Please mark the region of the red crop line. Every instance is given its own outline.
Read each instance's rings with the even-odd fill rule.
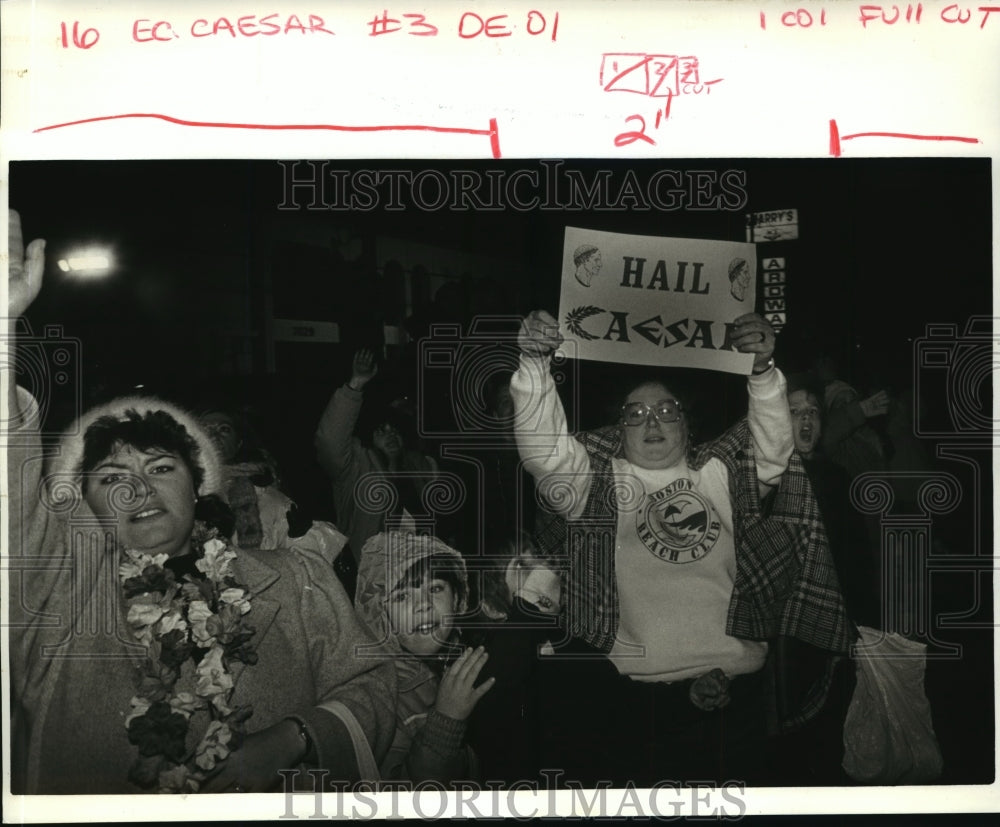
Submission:
[[[489,134],[492,154],[494,159],[498,159],[501,158],[501,153],[499,141],[499,132],[496,118],[491,118],[489,122],[490,126]]]
[[[495,158],[500,158],[499,137],[496,119],[491,117],[489,129],[477,129],[461,127],[451,127],[417,124],[380,125],[300,124],[261,124],[218,122],[204,122],[181,119],[158,113],[130,113],[126,114],[100,116],[44,126],[33,130],[34,133],[90,123],[122,119],[141,118],[151,118],[187,127],[299,131],[317,130],[349,132],[416,131],[488,136],[490,140],[492,153]]]
[[[829,154],[833,157],[840,157],[841,153],[839,130],[837,123],[835,119],[831,119],[829,122],[830,137]]]
[[[911,140],[938,141],[949,141],[978,144],[982,143],[980,139],[972,137],[939,135],[924,135],[908,133],[884,132],[866,132],[843,135],[839,134],[839,128],[835,119],[831,119],[829,123],[830,137],[830,145],[829,152],[831,156],[840,157],[842,141],[867,137],[876,137],[897,138]]]
[[[938,141],[954,141],[968,143],[981,143],[980,139],[972,137],[937,135],[922,135],[906,133],[884,132],[867,132],[840,136],[841,141],[862,137],[881,137],[898,138],[915,140]]]

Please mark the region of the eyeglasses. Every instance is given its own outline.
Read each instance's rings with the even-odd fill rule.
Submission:
[[[666,399],[658,402],[652,407],[640,402],[625,403],[621,409],[623,424],[630,426],[638,426],[647,422],[652,414],[660,423],[671,423],[679,421],[681,417],[682,406],[678,401],[671,399]]]

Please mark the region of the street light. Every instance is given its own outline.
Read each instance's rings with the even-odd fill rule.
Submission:
[[[93,279],[107,277],[111,272],[113,265],[111,252],[107,249],[98,247],[73,249],[67,256],[58,260],[57,264],[61,271],[83,279]]]

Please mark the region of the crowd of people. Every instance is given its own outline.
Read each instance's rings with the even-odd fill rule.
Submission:
[[[522,318],[512,369],[481,389],[494,438],[465,448],[464,462],[419,439],[414,410],[402,393],[363,418],[366,390],[379,373],[379,354],[359,347],[349,376],[315,417],[314,454],[330,482],[331,520],[309,519],[284,490],[281,468],[241,412],[208,406],[193,412],[152,396],[120,398],[86,411],[49,453],[42,444],[39,406],[7,370],[10,481],[11,590],[12,776],[15,793],[254,792],[282,789],[287,769],[322,768],[338,781],[523,782],[554,769],[584,785],[739,779],[749,784],[842,784],[840,730],[852,683],[850,652],[857,624],[879,624],[879,571],[870,529],[849,504],[851,478],[886,466],[892,447],[870,424],[890,410],[887,393],[862,396],[820,363],[814,372],[786,376],[775,362],[775,333],[764,318],[752,313],[733,320],[732,344],[754,361],[746,383],[746,414],[719,437],[698,442],[695,409],[680,380],[654,371],[628,386],[606,427],[573,434],[549,365],[561,341],[558,322],[543,310]],[[43,286],[44,241],[23,245],[19,216],[10,212],[9,318],[16,321]]]

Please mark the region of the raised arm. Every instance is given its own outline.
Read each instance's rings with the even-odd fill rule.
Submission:
[[[868,419],[887,413],[889,406],[889,395],[884,389],[865,399],[860,399],[857,392],[844,383],[838,383],[837,391],[829,401],[823,419],[822,444],[827,451],[833,451],[838,444],[846,439],[856,430],[867,423]]]
[[[20,216],[15,210],[9,210],[9,256],[7,336],[2,344],[8,350],[2,366],[7,418],[3,435],[18,434],[18,439],[9,440],[6,451],[9,530],[9,554],[11,558],[51,553],[60,536],[53,511],[45,507],[41,497],[43,455],[39,406],[30,393],[16,384],[16,344],[17,322],[37,296],[41,287],[44,268],[44,240],[36,240],[30,243],[25,256]],[[19,573],[27,590],[29,583],[34,586],[31,595],[37,602],[53,598],[53,584],[49,579],[59,574],[54,569],[28,569]],[[12,614],[28,610],[20,599],[12,599],[9,604]],[[16,578],[12,576],[10,586],[15,587]]]
[[[739,352],[754,353],[753,373],[748,377],[748,421],[754,446],[758,480],[762,497],[771,486],[777,486],[786,468],[793,449],[792,428],[786,396],[786,381],[782,373],[774,366],[773,355],[775,340],[774,332],[769,323],[758,314],[746,314],[736,319],[733,334],[733,342]]]
[[[9,212],[9,266],[8,281],[7,334],[4,345],[9,350],[5,364],[11,366],[15,364],[14,356],[16,352],[15,337],[17,322],[37,296],[41,287],[44,268],[45,241],[41,239],[32,240],[25,251],[20,215],[12,208]],[[4,383],[6,394],[6,410],[8,427],[20,426],[24,412],[16,390],[16,371],[9,367],[4,370]]]
[[[10,722],[12,786],[15,792],[25,792],[33,784],[28,747],[35,703],[40,697],[46,671],[57,659],[40,657],[43,645],[59,644],[71,631],[75,576],[59,520],[42,500],[43,452],[39,406],[31,394],[16,385],[16,342],[17,322],[37,296],[43,281],[45,241],[36,240],[29,244],[25,255],[20,217],[13,209],[9,213],[9,257],[7,327],[2,364],[6,420],[3,432],[7,438],[5,495],[8,505],[8,592],[4,597],[7,602],[9,630]]]
[[[315,444],[319,463],[330,476],[338,476],[347,472],[354,460],[355,442],[355,429],[363,399],[363,388],[377,373],[373,352],[363,348],[355,353],[352,365],[352,376],[346,384],[336,390],[321,417],[315,436]]]
[[[583,446],[569,435],[564,410],[550,373],[551,356],[562,342],[557,321],[545,311],[533,311],[523,320],[519,335],[520,363],[511,380],[510,389],[515,408],[514,431],[519,453],[526,469],[533,475],[540,493],[552,510],[569,519],[582,514],[591,482],[590,461]],[[571,488],[573,496],[565,496],[567,483]]]

